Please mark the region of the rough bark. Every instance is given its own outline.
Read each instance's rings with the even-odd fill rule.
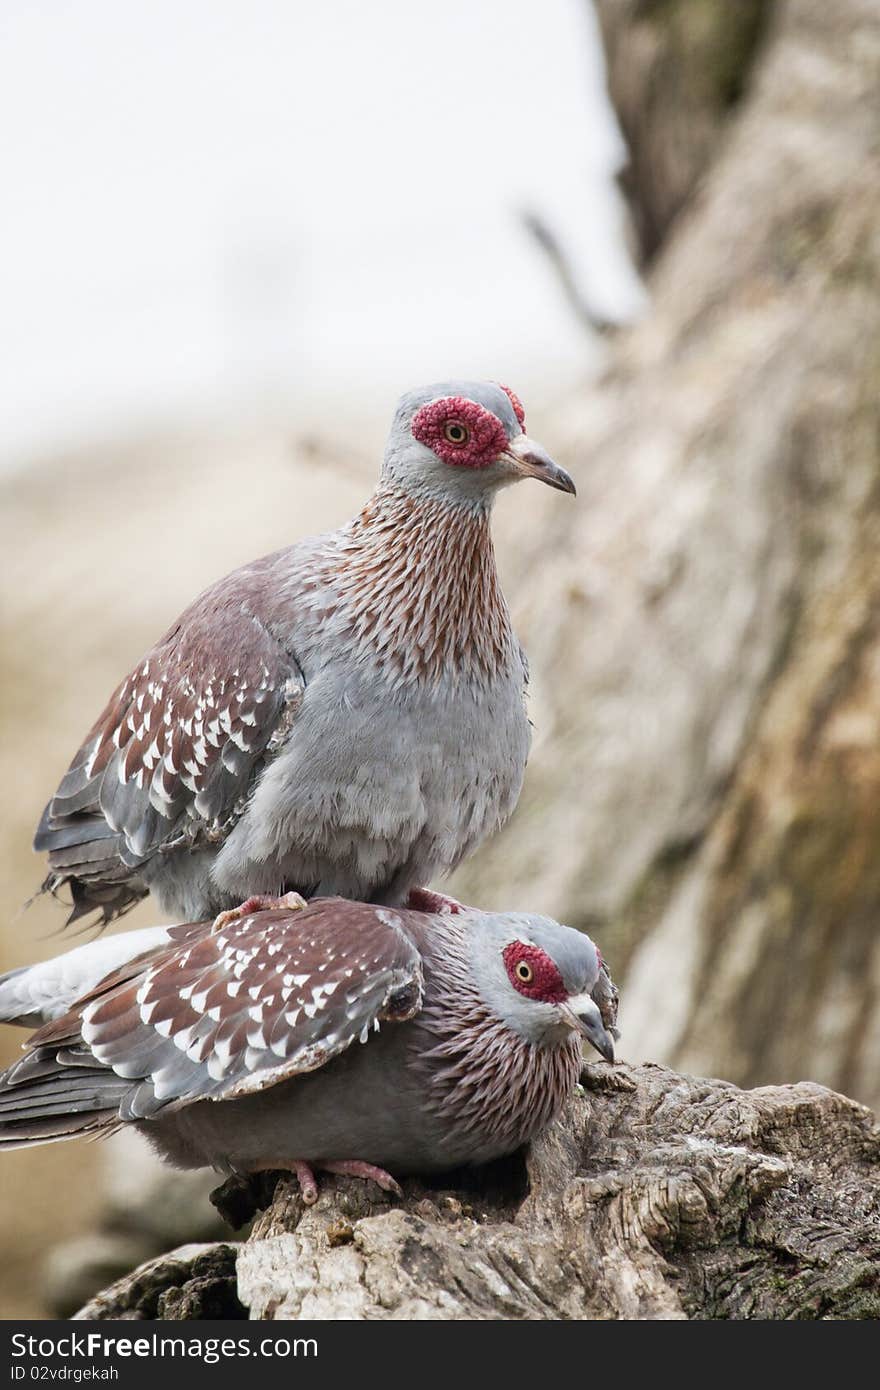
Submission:
[[[317,1205],[306,1209],[290,1181],[282,1178],[245,1244],[185,1247],[141,1268],[86,1305],[79,1318],[425,1319],[497,1319],[872,1318],[880,1315],[880,1137],[866,1109],[813,1083],[743,1092],[729,1083],[680,1076],[656,1065],[635,1068],[594,1065],[584,1073],[584,1089],[526,1158],[526,1169],[510,1163],[440,1191],[409,1181],[399,1204],[359,1181],[325,1178]]]
[[[774,11],[775,0],[638,0],[595,0],[606,56],[608,86],[629,151],[629,162],[620,179],[632,212],[643,263],[651,262],[664,242],[674,220],[692,196],[699,179],[714,158],[731,113],[747,89],[752,66]]]
[[[239,1251],[235,1243],[215,1242],[186,1244],[147,1262],[114,1283],[104,1292],[98,1294],[74,1315],[74,1320],[180,1320],[245,1319],[247,1314],[238,1301],[236,1286],[236,1263]]]
[[[880,728],[877,693],[880,670],[880,409],[877,390],[880,334],[880,109],[874,99],[880,77],[876,0],[778,3],[747,88],[688,207],[679,217],[652,275],[652,312],[613,347],[603,380],[571,402],[556,447],[578,476],[578,505],[544,511],[513,537],[522,575],[515,602],[533,673],[538,734],[523,801],[509,829],[464,870],[452,891],[494,907],[517,901],[594,929],[622,987],[623,1053],[755,1084],[811,1076],[874,1104],[880,1097]]]

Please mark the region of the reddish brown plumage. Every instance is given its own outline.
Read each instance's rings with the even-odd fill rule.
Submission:
[[[519,656],[497,570],[487,514],[483,509],[451,508],[438,499],[412,496],[392,486],[383,484],[348,531],[336,564],[336,576],[344,607],[360,640],[395,664],[402,680],[428,683],[466,678],[489,680]]]
[[[279,703],[279,692],[290,672],[279,661],[277,645],[246,612],[242,612],[244,594],[230,608],[229,642],[235,646],[218,651],[201,612],[189,612],[158,644],[118,688],[87,738],[86,775],[92,780],[105,770],[116,749],[123,750],[120,779],[151,787],[157,798],[171,811],[190,794],[198,802],[218,765],[227,765],[232,772],[239,753],[252,760],[266,744]],[[235,653],[234,665],[229,668],[230,649]]]
[[[44,1027],[31,1040],[34,1049],[82,1040],[100,1064],[130,1077],[151,1074],[138,1071],[138,1058],[154,1054],[158,1038],[169,1042],[136,1108],[144,1116],[164,1103],[214,1095],[233,1096],[321,1066],[379,1018],[400,1021],[411,1016],[421,1003],[421,971],[412,945],[394,924],[401,919],[365,905],[327,898],[293,913],[287,907],[235,917],[214,928],[205,923],[169,928],[171,942],[111,976],[63,1018]]]
[[[271,609],[270,556],[214,585],[197,599],[121,684],[92,728],[44,814],[34,845],[50,849],[50,869],[72,880],[76,904],[78,888],[86,900],[73,914],[106,900],[106,918],[127,907],[146,891],[133,872],[158,850],[220,843],[244,808],[255,769],[279,747],[302,700],[303,680],[295,660],[266,628],[256,612]]]

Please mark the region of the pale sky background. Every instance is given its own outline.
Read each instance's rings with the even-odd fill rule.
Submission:
[[[17,467],[55,448],[181,422],[266,410],[302,419],[349,406],[387,410],[401,389],[447,375],[482,375],[551,393],[584,372],[593,351],[546,263],[520,224],[519,209],[537,208],[565,243],[591,302],[606,315],[628,317],[638,308],[640,290],[623,245],[621,212],[611,179],[624,151],[605,97],[600,49],[588,0],[148,0],[2,0],[0,21],[0,466]]]

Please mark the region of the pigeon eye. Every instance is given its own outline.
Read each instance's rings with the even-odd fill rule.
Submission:
[[[532,967],[524,960],[520,960],[515,967],[515,974],[520,981],[527,984],[532,982],[534,975]]]
[[[470,432],[466,426],[458,421],[448,421],[444,427],[444,433],[446,440],[453,444],[460,445],[466,444],[470,437]]]

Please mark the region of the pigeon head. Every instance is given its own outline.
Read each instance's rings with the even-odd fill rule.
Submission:
[[[539,1046],[559,1045],[574,1031],[585,1037],[607,1061],[614,1060],[614,1045],[591,994],[600,978],[601,960],[597,948],[587,935],[547,918],[528,914],[507,913],[481,914],[475,920],[469,938],[472,949],[472,967],[481,996],[506,1025],[526,1041]]]
[[[404,394],[398,405],[386,450],[382,476],[412,494],[439,497],[485,505],[499,489],[523,478],[535,478],[556,489],[575,494],[575,483],[525,431],[523,406],[510,389],[492,382],[447,381]]]

